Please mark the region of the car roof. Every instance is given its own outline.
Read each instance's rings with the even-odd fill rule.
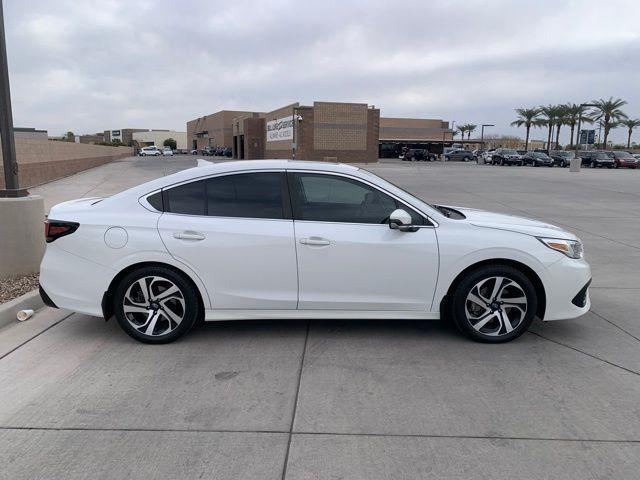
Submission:
[[[278,159],[260,160],[242,160],[216,163],[202,159],[202,165],[183,170],[176,173],[159,178],[134,187],[112,196],[111,199],[133,196],[138,197],[162,188],[190,180],[225,173],[261,170],[282,170],[286,169],[297,170],[324,171],[334,173],[355,173],[361,169],[351,165],[325,162]]]

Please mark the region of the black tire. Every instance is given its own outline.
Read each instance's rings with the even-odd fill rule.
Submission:
[[[200,315],[199,300],[198,294],[192,283],[183,275],[169,268],[158,266],[152,267],[143,267],[127,274],[119,283],[114,293],[114,313],[120,327],[133,338],[141,342],[151,344],[163,344],[172,342],[188,332],[193,326]],[[144,333],[134,327],[127,318],[124,311],[125,296],[129,288],[141,279],[147,277],[159,277],[173,283],[179,290],[184,302],[183,316],[181,322],[168,333],[164,334],[150,335]],[[157,322],[156,326],[172,325],[166,315]]]
[[[534,286],[527,276],[517,269],[510,266],[497,264],[481,266],[467,274],[453,290],[449,303],[450,315],[459,330],[468,337],[476,341],[486,343],[502,343],[510,341],[522,335],[530,326],[537,311],[538,300]],[[513,330],[507,333],[502,322],[494,321],[499,325],[499,332],[505,332],[494,336],[484,333],[475,329],[467,318],[466,307],[467,297],[477,284],[492,277],[502,277],[517,283],[526,297],[526,311]],[[500,315],[507,310],[500,310]],[[491,322],[487,323],[491,328]],[[489,286],[492,281],[488,280]]]

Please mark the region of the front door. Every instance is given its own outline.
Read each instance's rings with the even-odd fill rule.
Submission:
[[[293,222],[288,211],[288,204],[283,201],[286,191],[284,172],[254,172],[252,173],[230,174],[195,181],[170,188],[163,192],[165,213],[160,217],[158,228],[163,241],[172,256],[194,270],[205,284],[215,309],[296,309],[298,291]]]
[[[439,257],[435,232],[424,217],[392,197],[372,186],[355,179],[339,175],[302,172],[290,172],[289,179],[295,223],[295,233],[298,261],[299,293],[299,309],[418,311],[430,311],[437,278]],[[397,208],[403,208],[412,214],[414,224],[423,226],[413,233],[390,229],[388,225],[389,214]]]

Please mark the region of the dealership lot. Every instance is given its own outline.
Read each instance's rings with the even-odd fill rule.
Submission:
[[[205,324],[177,343],[161,346],[141,345],[124,334],[116,323],[51,309],[42,310],[30,321],[0,330],[0,452],[0,471],[9,478],[89,477],[294,479],[355,478],[636,478],[640,467],[640,325],[638,314],[640,287],[640,171],[588,169],[576,174],[560,168],[503,168],[461,163],[415,163],[387,160],[367,168],[430,202],[473,207],[537,218],[565,227],[582,237],[593,270],[592,311],[580,319],[544,324],[539,322],[519,340],[503,345],[481,345],[466,340],[444,322],[375,321],[303,321],[226,322]],[[108,195],[150,179],[195,165],[194,156],[123,159],[31,190],[45,197],[46,207],[71,198]]]

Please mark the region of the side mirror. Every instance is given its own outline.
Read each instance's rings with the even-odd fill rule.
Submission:
[[[408,212],[403,209],[396,209],[390,214],[389,219],[389,228],[407,232],[412,232],[417,231],[417,228],[412,225],[412,220],[411,216]]]

